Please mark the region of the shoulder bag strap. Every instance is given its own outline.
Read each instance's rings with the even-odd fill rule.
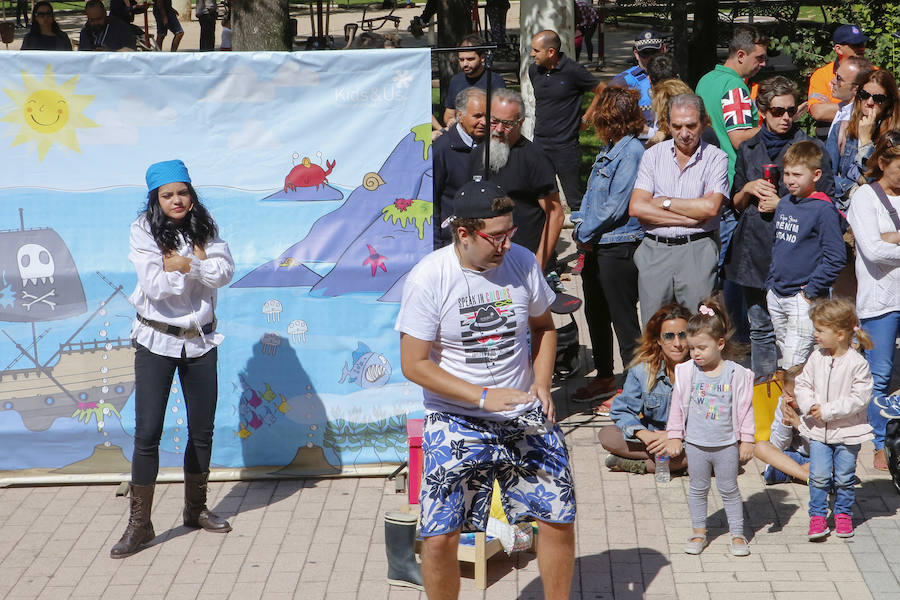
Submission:
[[[895,208],[893,207],[880,183],[876,181],[869,184],[875,192],[884,207],[888,213],[895,227],[900,232],[900,218]]]

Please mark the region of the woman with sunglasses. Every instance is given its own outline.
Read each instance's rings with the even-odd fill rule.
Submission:
[[[760,132],[739,146],[732,189],[732,205],[740,217],[725,258],[724,269],[725,278],[741,286],[746,306],[750,329],[751,351],[751,367],[756,377],[768,376],[778,368],[774,329],[767,309],[765,282],[770,266],[773,235],[773,216],[779,200],[789,193],[781,178],[784,154],[792,144],[802,141],[814,141],[824,151],[824,144],[811,138],[796,124],[795,119],[805,107],[799,101],[799,91],[796,83],[782,76],[776,76],[760,82],[757,101],[760,117]],[[834,183],[827,154],[823,158],[823,175],[816,184],[816,189],[830,195],[834,192]],[[774,169],[769,166],[769,181],[764,170],[765,165],[775,165]]]
[[[638,137],[645,127],[645,120],[640,109],[638,91],[608,86],[601,93],[592,117],[597,137],[605,143],[605,151],[598,155],[592,169],[580,210],[571,214],[575,229],[573,237],[585,254],[582,282],[585,300],[585,314],[592,344],[596,377],[583,387],[576,390],[571,399],[576,402],[589,402],[597,398],[606,398],[615,392],[617,384],[613,371],[613,328],[616,334],[623,363],[627,364],[633,357],[640,331],[637,309],[638,295],[637,270],[632,256],[643,238],[643,230],[637,219],[628,215],[629,201],[644,148]],[[608,414],[610,406],[608,400],[596,408],[596,414]]]
[[[866,181],[861,179],[866,169],[866,161],[874,151],[874,142],[883,132],[900,129],[900,93],[894,76],[885,68],[873,72],[867,77],[858,90],[850,118],[842,123],[837,138],[839,160],[837,165],[833,165],[835,178],[835,193],[834,198],[840,208],[845,209],[849,206],[850,196],[858,185]]]
[[[900,333],[900,247],[897,243],[897,232],[900,227],[900,217],[896,216],[900,208],[900,131],[894,130],[885,133],[877,139],[874,152],[868,162],[869,169],[865,174],[871,183],[863,185],[853,194],[848,219],[854,234],[856,251],[855,268],[858,282],[856,298],[856,306],[861,325],[872,338],[875,347],[865,352],[874,381],[873,399],[868,408],[869,422],[874,431],[874,468],[886,471],[888,467],[884,450],[887,421],[875,403],[890,392],[889,387],[894,365],[895,341]],[[895,211],[893,217],[888,209]]]
[[[634,358],[630,365],[623,391],[613,399],[610,416],[615,424],[603,427],[597,436],[604,449],[610,452],[605,464],[612,470],[638,473],[655,472],[655,454],[664,453],[667,440],[666,426],[671,398],[675,366],[688,359],[687,322],[692,315],[683,305],[673,303],[662,307],[649,319]],[[683,452],[679,457],[671,459],[670,468],[673,472],[686,467],[686,459]]]
[[[45,50],[72,51],[71,41],[55,20],[51,3],[45,0],[40,0],[33,6],[31,30],[25,35],[21,48],[23,50]]]

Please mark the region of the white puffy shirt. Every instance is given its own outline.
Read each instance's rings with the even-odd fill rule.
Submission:
[[[881,239],[881,234],[897,230],[888,213],[870,185],[862,185],[852,196],[848,216],[848,221],[852,228],[856,247],[855,269],[858,281],[856,303],[858,316],[863,319],[872,318],[894,311],[900,311],[900,245],[888,243]],[[889,201],[895,210],[900,211],[900,196],[888,196]]]
[[[131,224],[129,259],[136,268],[138,282],[130,300],[139,314],[147,319],[185,328],[199,329],[213,320],[218,288],[228,284],[234,275],[234,263],[227,244],[217,236],[204,247],[207,257],[204,261],[193,256],[193,248],[181,238],[178,250],[179,256],[192,257],[190,273],[164,271],[162,253],[152,236],[147,218],[143,215]],[[220,332],[188,338],[182,338],[160,332],[134,319],[130,337],[155,354],[172,357],[181,357],[183,348],[186,356],[192,358],[201,356],[224,341],[224,336]]]

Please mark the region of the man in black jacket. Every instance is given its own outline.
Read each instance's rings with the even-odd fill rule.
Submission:
[[[442,223],[453,214],[453,199],[457,191],[462,185],[471,180],[469,176],[469,155],[473,147],[484,139],[486,128],[486,96],[483,90],[473,87],[467,87],[457,94],[455,99],[456,121],[445,134],[436,139],[432,146],[433,155],[434,249],[449,245],[452,241],[449,229],[442,229]]]

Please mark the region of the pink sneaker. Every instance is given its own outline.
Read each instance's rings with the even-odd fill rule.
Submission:
[[[810,519],[810,524],[808,534],[808,540],[817,540],[826,537],[830,532],[829,527],[828,529],[826,518],[823,516],[812,516]]]
[[[834,515],[835,527],[835,532],[838,537],[847,538],[854,536],[854,530],[851,515],[843,513]]]

